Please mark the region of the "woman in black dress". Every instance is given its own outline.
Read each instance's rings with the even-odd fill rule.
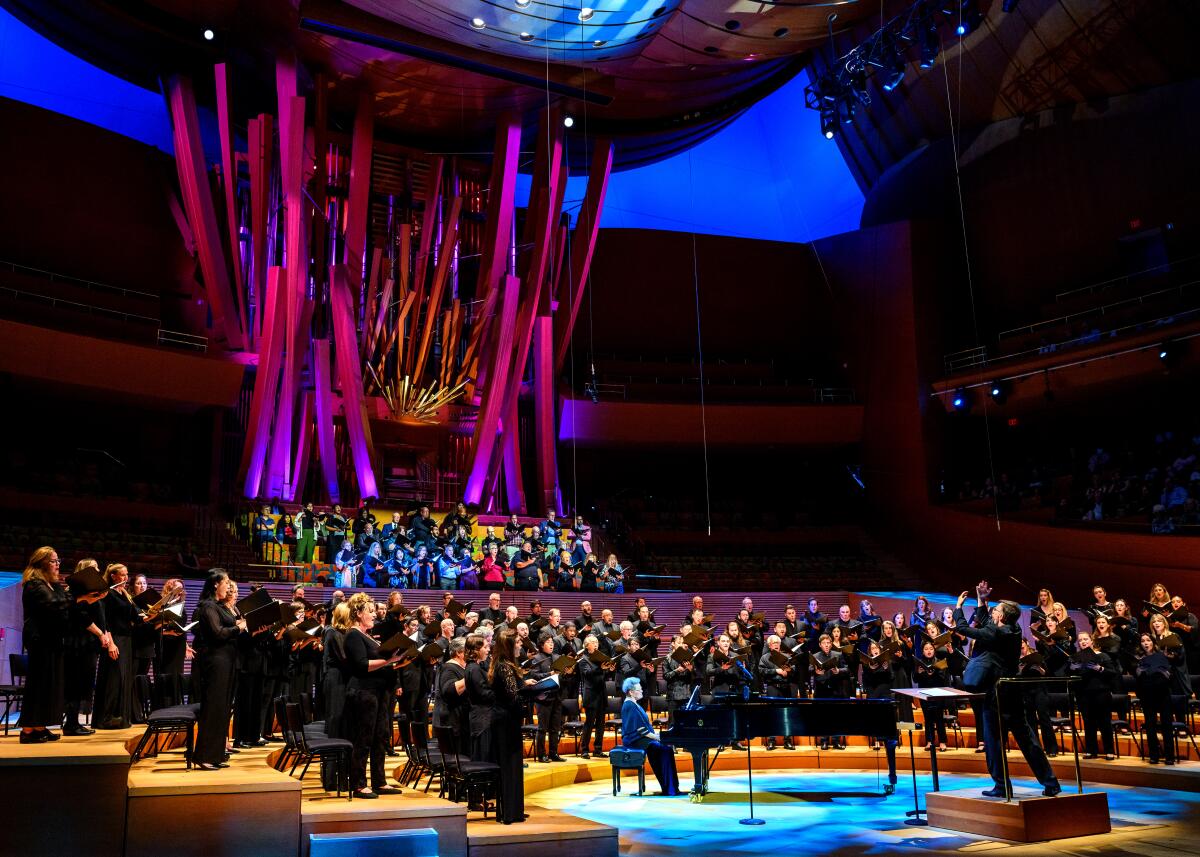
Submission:
[[[199,671],[201,694],[198,730],[193,759],[201,770],[215,770],[226,765],[226,743],[231,715],[230,703],[237,661],[237,637],[246,631],[246,619],[236,617],[223,603],[230,587],[230,580],[223,570],[215,569],[210,572],[194,614],[195,629],[196,666]]]
[[[533,679],[526,679],[516,660],[522,655],[520,638],[513,631],[504,631],[495,641],[488,678],[495,698],[492,736],[495,755],[500,768],[500,795],[497,820],[505,825],[525,821],[523,786],[523,744],[521,731],[525,710],[524,700],[520,691],[523,686],[534,683]]]
[[[370,636],[376,617],[375,605],[366,593],[355,593],[348,602],[350,627],[344,640],[346,688],[345,708],[343,712],[342,729],[353,744],[352,786],[355,798],[374,799],[381,794],[399,794],[400,789],[387,785],[384,758],[391,741],[387,696],[395,686],[392,665],[400,662],[401,654],[396,651],[390,658],[379,655],[380,644]],[[367,780],[368,759],[371,771],[371,784]]]
[[[343,721],[346,698],[346,688],[343,670],[345,658],[345,637],[350,628],[350,606],[346,601],[334,607],[331,624],[324,631],[322,656],[324,670],[323,674],[322,695],[324,702],[325,728],[326,735],[331,738],[346,738],[343,726]],[[322,763],[322,779],[326,790],[335,790],[337,786],[334,766],[329,763]]]
[[[126,729],[136,722],[144,722],[140,708],[134,703],[133,680],[135,667],[133,636],[135,627],[140,623],[140,612],[127,591],[129,576],[128,569],[123,564],[113,563],[106,568],[105,577],[110,587],[109,595],[102,600],[107,629],[118,652],[117,658],[105,658],[100,661],[96,690],[96,704],[93,721],[97,729]]]
[[[92,713],[97,667],[97,654],[106,658],[118,656],[116,649],[106,629],[101,601],[109,593],[105,592],[76,594],[71,603],[69,625],[65,641],[65,718],[63,734],[69,736],[91,735],[95,730],[82,724],[80,716]],[[76,573],[89,568],[99,570],[95,559],[83,559],[76,564]]]
[[[466,657],[468,665],[466,670],[467,692],[469,705],[470,759],[477,762],[494,762],[492,733],[495,698],[488,677],[491,636],[476,635],[472,634],[466,638]]]
[[[157,707],[169,707],[183,704],[184,672],[185,662],[191,654],[187,639],[187,632],[181,629],[186,623],[186,593],[181,579],[173,578],[164,583],[162,591],[162,608],[158,616],[156,637],[155,690]]]
[[[56,551],[48,546],[37,549],[32,555],[23,575],[22,601],[24,618],[23,640],[28,656],[28,670],[19,722],[21,728],[20,743],[27,744],[58,740],[61,736],[47,730],[47,725],[59,726],[64,720],[64,641],[67,628],[70,598],[66,590],[60,586],[59,568],[60,561]]]

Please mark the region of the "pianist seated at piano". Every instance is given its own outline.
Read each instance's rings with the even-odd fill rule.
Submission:
[[[627,748],[643,750],[659,783],[663,797],[680,795],[673,748],[659,741],[660,736],[653,730],[648,716],[640,703],[643,693],[641,682],[636,678],[628,678],[621,684],[625,699],[622,705],[622,743]]]

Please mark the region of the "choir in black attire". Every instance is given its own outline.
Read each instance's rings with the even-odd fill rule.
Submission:
[[[226,744],[231,716],[231,707],[237,662],[237,638],[245,631],[246,623],[220,602],[226,597],[231,582],[223,571],[212,571],[207,579],[198,604],[193,614],[196,657],[193,666],[193,690],[200,693],[200,706],[193,760],[202,770],[212,770],[226,765]]]

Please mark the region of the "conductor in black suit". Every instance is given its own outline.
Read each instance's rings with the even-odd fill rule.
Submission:
[[[956,632],[974,640],[973,654],[964,672],[963,683],[967,690],[986,694],[983,701],[983,737],[988,768],[995,784],[993,788],[983,792],[984,796],[1003,798],[1006,794],[1005,775],[1002,758],[1007,732],[1011,731],[1023,755],[1048,797],[1054,797],[1062,789],[1029,723],[1020,692],[1002,693],[1003,698],[998,708],[995,689],[998,679],[1016,676],[1020,658],[1021,632],[1019,627],[1020,607],[1014,601],[1001,600],[991,609],[989,620],[976,628],[967,622],[962,609],[969,593],[964,591],[959,597],[954,614]],[[990,590],[985,580],[976,586],[978,605],[984,606]]]

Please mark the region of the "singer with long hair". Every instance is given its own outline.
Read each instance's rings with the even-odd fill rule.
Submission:
[[[60,560],[54,548],[46,546],[34,551],[23,574],[22,602],[24,619],[23,640],[28,656],[28,670],[19,722],[21,730],[20,743],[26,744],[57,740],[62,736],[48,731],[47,726],[59,726],[64,720],[64,641],[67,628],[70,598],[66,590],[60,584],[59,570]]]
[[[247,627],[245,618],[236,617],[223,603],[228,595],[230,579],[223,569],[212,569],[206,581],[193,617],[195,623],[195,644],[202,696],[193,760],[201,770],[215,770],[226,765],[226,740],[230,725],[232,691],[237,662],[237,640]]]

